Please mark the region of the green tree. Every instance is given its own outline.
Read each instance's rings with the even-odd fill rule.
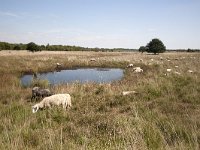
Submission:
[[[27,44],[27,50],[34,52],[36,51],[40,51],[40,46],[39,46],[36,44],[32,42],[31,42]]]
[[[0,50],[11,50],[12,48],[12,44],[10,44],[6,42],[0,42]]]
[[[21,49],[20,45],[15,45],[13,49],[16,50],[21,50]]]
[[[166,51],[166,48],[161,40],[157,39],[153,39],[147,44],[146,48],[147,46],[147,52],[156,54],[157,53],[162,53]]]
[[[40,48],[40,50],[46,50],[46,49],[45,45],[41,45]]]
[[[140,46],[139,51],[139,52],[143,52],[142,53],[146,51],[147,51],[147,47],[144,46]]]

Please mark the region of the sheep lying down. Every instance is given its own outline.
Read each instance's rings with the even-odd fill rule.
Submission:
[[[63,109],[65,109],[65,110],[69,107],[71,107],[71,96],[68,94],[57,94],[47,97],[45,97],[41,102],[36,104],[33,106],[32,107],[32,112],[35,113],[40,109],[42,109],[48,107],[46,108],[51,108],[53,106],[58,106],[62,105]]]

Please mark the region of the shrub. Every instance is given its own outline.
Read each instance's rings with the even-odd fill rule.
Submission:
[[[37,86],[43,88],[47,88],[49,85],[49,81],[47,80],[41,80],[35,79],[37,80],[33,80],[31,84],[31,87],[33,87]]]

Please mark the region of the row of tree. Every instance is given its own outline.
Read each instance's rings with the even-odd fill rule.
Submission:
[[[21,44],[23,43],[18,44],[14,44],[5,42],[0,42],[0,50],[17,50],[26,49],[27,48],[27,44]]]
[[[83,47],[74,46],[52,45],[47,44],[46,46],[44,45],[38,45],[33,42],[27,43],[29,44],[25,44],[19,43],[21,44],[16,44],[4,42],[0,42],[0,50],[29,50],[33,52],[38,51],[46,50],[53,51],[78,51],[87,49]]]
[[[51,45],[47,44],[46,46],[44,45],[38,45],[33,42],[27,43],[29,44],[25,44],[19,43],[21,44],[16,44],[4,42],[0,42],[0,50],[28,50],[33,52],[45,50],[50,51],[104,51],[102,52],[107,51],[136,51],[139,49],[134,49],[116,48],[111,49],[105,48],[87,48],[78,46],[60,45]],[[145,52],[157,54],[158,53],[162,53],[166,51],[166,48],[162,41],[156,38],[154,39],[153,39],[145,46],[140,46],[139,51],[140,52]],[[188,50],[175,50],[174,51],[181,52],[179,51],[196,52],[200,52],[200,50],[198,49],[186,49]],[[174,50],[171,50],[169,51],[173,51]]]
[[[132,49],[116,48],[112,49],[104,48],[88,48],[77,46],[61,45],[51,45],[47,44],[46,46],[44,45],[37,45],[37,44],[33,42],[27,43],[29,44],[25,44],[19,43],[21,44],[16,44],[4,42],[0,42],[0,50],[28,50],[33,52],[46,50],[49,51],[133,51],[135,50],[136,52],[136,49]]]

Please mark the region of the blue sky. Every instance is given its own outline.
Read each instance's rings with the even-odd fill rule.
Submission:
[[[189,48],[200,48],[200,0],[0,0],[0,41],[19,43],[23,43],[34,42],[38,44],[55,44],[72,45],[88,47],[115,48],[138,48],[143,45],[146,45],[152,38],[158,38],[163,41],[163,42],[168,49]]]

